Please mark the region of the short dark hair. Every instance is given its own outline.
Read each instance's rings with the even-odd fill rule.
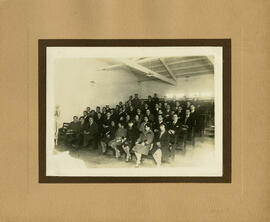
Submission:
[[[165,123],[161,123],[160,126],[162,126],[162,124],[165,128],[166,130],[166,124]]]
[[[145,126],[146,127],[152,128],[151,127],[150,123],[146,123]]]

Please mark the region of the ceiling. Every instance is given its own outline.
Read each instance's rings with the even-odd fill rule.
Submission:
[[[101,68],[101,70],[109,70],[119,68],[127,68],[133,72],[139,77],[139,81],[145,81],[154,79],[158,79],[166,82],[170,84],[176,85],[177,78],[197,76],[201,75],[210,74],[214,74],[214,69],[213,60],[214,60],[212,56],[183,56],[181,57],[146,57],[122,59],[118,60],[114,59],[110,61],[106,60],[111,66]]]

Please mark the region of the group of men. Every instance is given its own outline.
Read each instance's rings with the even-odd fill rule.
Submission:
[[[191,104],[189,101],[182,103],[178,101],[165,101],[158,98],[156,93],[152,98],[150,95],[146,101],[140,100],[137,94],[130,96],[128,101],[119,103],[115,108],[111,108],[107,105],[101,109],[98,105],[94,111],[88,106],[81,117],[74,116],[72,121],[69,125],[67,132],[66,143],[76,148],[82,147],[87,147],[91,144],[95,149],[99,148],[104,155],[110,149],[114,149],[115,158],[119,159],[122,153],[125,155],[125,161],[128,162],[131,158],[133,152],[136,157],[136,168],[141,164],[142,155],[152,155],[157,165],[160,166],[162,162],[169,162],[174,160],[175,150],[180,138],[192,137],[194,132],[194,127],[198,120],[198,113],[194,104]]]

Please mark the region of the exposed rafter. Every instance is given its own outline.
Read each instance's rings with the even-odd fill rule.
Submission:
[[[193,71],[185,72],[181,74],[180,73],[176,75],[177,77],[177,78],[181,76],[190,75],[194,75],[203,73],[204,74],[214,74],[213,70],[200,70],[198,71]]]
[[[204,67],[213,67],[213,65],[209,63],[210,64],[203,64],[188,66],[175,68],[171,70],[175,72],[176,71],[190,69]]]
[[[176,78],[174,74],[171,69],[170,69],[166,63],[163,58],[160,58],[160,61],[164,66],[173,79],[176,81]]]
[[[165,76],[158,73],[143,66],[137,63],[130,60],[123,59],[119,60],[124,64],[131,68],[141,72],[145,74],[146,76],[150,77],[154,77],[158,79],[163,81],[172,85],[176,85],[176,81],[172,79],[165,77]]]
[[[109,70],[119,68],[123,66],[123,64],[114,64],[116,65],[112,65],[105,67],[98,69],[100,70]],[[152,58],[146,58],[137,60],[136,62],[139,64],[152,61],[156,60],[159,58],[155,58],[151,57]]]

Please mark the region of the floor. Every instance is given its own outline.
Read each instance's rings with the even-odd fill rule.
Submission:
[[[172,163],[166,163],[162,164],[162,167],[197,167],[210,165],[214,160],[214,138],[208,137],[198,137],[195,141],[195,147],[188,144],[186,148],[186,153],[181,150],[176,150],[175,161]],[[120,159],[116,160],[111,149],[105,155],[101,154],[99,150],[96,150],[90,147],[88,148],[80,148],[78,151],[70,147],[62,146],[56,146],[54,152],[55,154],[68,151],[70,156],[73,158],[82,160],[87,168],[124,168],[135,167],[135,161],[136,163],[135,155],[129,162],[125,162],[125,155],[123,154]],[[156,167],[155,163],[153,159],[148,157],[144,157],[141,166],[149,168]]]

